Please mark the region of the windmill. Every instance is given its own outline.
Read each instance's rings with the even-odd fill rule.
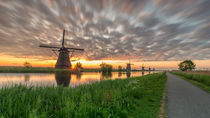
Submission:
[[[145,71],[144,62],[142,65],[142,71]]]
[[[73,48],[65,47],[64,43],[65,35],[65,30],[63,30],[63,34],[62,45],[61,47],[53,46],[45,45],[41,45],[38,47],[47,48],[51,48],[53,52],[54,52],[58,51],[59,53],[58,58],[56,63],[55,68],[71,68],[71,64],[69,56],[69,53],[72,52],[72,55],[74,51],[84,51],[84,49],[77,48]]]
[[[135,65],[133,64],[131,64],[130,60],[130,56],[129,58],[129,63],[127,63],[126,70],[130,72],[131,70],[131,65]]]
[[[151,71],[150,65],[149,67],[149,71]]]

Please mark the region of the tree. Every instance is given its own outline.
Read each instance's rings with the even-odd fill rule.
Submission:
[[[24,67],[29,68],[33,66],[28,62],[24,62]]]
[[[186,60],[182,62],[179,64],[179,69],[182,71],[192,70],[195,69],[195,65],[196,66],[193,61],[189,60]]]
[[[119,65],[118,67],[118,71],[120,71],[121,73],[122,69],[122,66]]]
[[[79,62],[77,62],[75,66],[77,68],[83,69],[81,68],[83,68],[81,63]]]
[[[102,63],[100,64],[101,70],[103,73],[110,73],[112,70],[112,65],[106,64],[107,63]]]

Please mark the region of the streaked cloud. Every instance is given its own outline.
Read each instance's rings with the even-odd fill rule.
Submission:
[[[171,60],[194,59],[201,60],[206,59],[210,59],[209,51],[210,49],[210,13],[209,0],[166,0],[85,0],[44,0],[40,1],[34,0],[0,0],[0,52],[4,54],[11,55],[17,57],[24,57],[42,59],[46,58],[54,59],[55,56],[51,50],[39,48],[39,44],[60,45],[62,37],[62,29],[66,29],[67,33],[66,38],[67,40],[65,45],[69,47],[78,47],[86,49],[84,53],[76,53],[76,55],[83,56],[91,60],[106,59],[110,58],[115,59],[126,59],[130,58],[142,60]]]

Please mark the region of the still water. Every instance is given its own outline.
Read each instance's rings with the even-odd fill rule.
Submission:
[[[83,72],[79,74],[63,73],[20,73],[0,73],[0,87],[10,86],[15,85],[19,85],[19,84],[23,85],[32,86],[56,86],[60,85],[67,86],[76,86],[82,84],[86,84],[95,82],[103,80],[114,79],[120,78],[123,79],[129,77],[141,76],[146,75],[152,73],[156,73],[154,72],[132,72],[128,73],[124,72],[121,73],[117,72],[112,72],[111,74],[107,74],[105,75],[99,72]]]

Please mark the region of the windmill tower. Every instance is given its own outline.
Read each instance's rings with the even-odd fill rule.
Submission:
[[[77,48],[73,48],[65,47],[64,43],[65,35],[65,30],[63,30],[63,34],[62,45],[61,47],[54,46],[40,45],[40,47],[45,48],[51,48],[54,50],[52,51],[58,51],[59,53],[58,58],[56,63],[55,68],[71,68],[71,64],[69,56],[70,51],[71,52],[73,53],[75,51],[84,51],[84,49]],[[56,50],[53,49],[58,49]]]
[[[131,64],[129,63],[127,63],[126,69],[127,71],[131,71]]]

